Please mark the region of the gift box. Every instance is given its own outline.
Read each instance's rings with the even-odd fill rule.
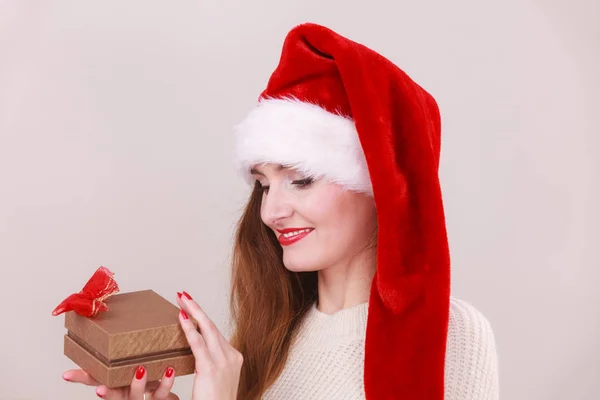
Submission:
[[[140,364],[146,368],[148,382],[161,379],[167,367],[174,368],[176,377],[194,373],[194,358],[184,333],[179,322],[179,308],[151,290],[139,291],[112,295],[104,300],[107,310],[90,317],[83,316],[73,311],[65,312],[65,326],[67,333],[64,337],[64,354],[98,381],[111,388],[130,385],[136,369]]]

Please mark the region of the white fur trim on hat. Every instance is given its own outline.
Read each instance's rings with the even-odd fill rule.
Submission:
[[[249,172],[253,166],[268,163],[280,164],[293,168],[306,175],[316,178],[322,178],[341,185],[347,189],[372,195],[372,188],[365,158],[353,120],[345,116],[333,114],[318,106],[295,99],[263,99],[259,103],[235,129],[235,157],[238,170],[249,184],[255,182]]]

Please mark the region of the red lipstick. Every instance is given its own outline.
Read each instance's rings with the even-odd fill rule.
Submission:
[[[282,246],[287,246],[295,243],[305,237],[309,234],[315,229],[312,228],[286,228],[288,229],[277,230],[280,234],[278,238],[279,241]],[[298,233],[287,237],[283,236],[286,234]]]

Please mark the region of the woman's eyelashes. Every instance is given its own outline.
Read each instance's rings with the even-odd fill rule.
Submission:
[[[313,183],[314,181],[314,179],[309,177],[304,179],[296,180],[292,181],[292,184],[299,187],[306,187]]]
[[[305,188],[311,185],[314,181],[314,179],[309,177],[310,178],[306,178],[295,180],[293,180],[289,183],[294,186],[300,188]],[[270,185],[264,184],[260,184],[262,192],[268,192]]]

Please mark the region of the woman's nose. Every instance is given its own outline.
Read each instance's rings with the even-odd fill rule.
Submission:
[[[289,199],[284,190],[280,190],[276,188],[270,188],[270,189],[263,198],[262,205],[263,220],[266,224],[271,225],[284,218],[291,216],[293,212],[293,208]]]

